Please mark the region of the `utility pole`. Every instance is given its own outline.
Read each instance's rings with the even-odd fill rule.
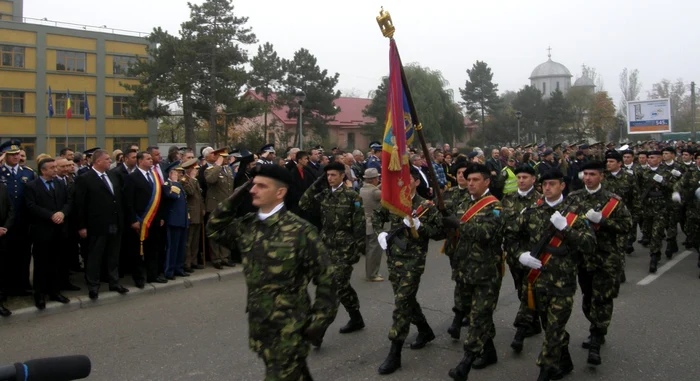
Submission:
[[[211,146],[215,148],[218,140],[216,117],[216,80],[215,76],[216,68],[215,62],[217,42],[216,33],[217,14],[214,18],[212,37],[211,66],[210,69],[210,85],[211,89],[210,110],[209,133],[209,138]]]
[[[691,138],[694,143],[696,140],[696,107],[695,86],[695,82],[691,82],[691,113],[692,117],[691,132]]]

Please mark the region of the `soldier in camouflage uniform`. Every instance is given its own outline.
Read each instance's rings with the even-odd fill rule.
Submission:
[[[322,176],[310,187],[306,190],[299,203],[300,209],[319,215],[322,223],[321,238],[323,242],[329,250],[329,255],[334,268],[334,279],[339,300],[343,305],[350,316],[350,320],[344,327],[340,328],[340,333],[349,333],[362,329],[365,325],[360,310],[359,298],[350,283],[353,267],[365,251],[366,221],[360,195],[344,185],[343,178],[345,171],[345,167],[342,163],[334,162],[324,167],[327,176]]]
[[[457,230],[450,230],[447,235],[443,248],[444,254],[448,257],[452,271],[452,280],[455,281],[453,313],[455,313],[452,324],[447,331],[453,339],[459,340],[461,332],[462,323],[465,317],[465,313],[470,307],[465,304],[460,291],[463,287],[460,283],[459,272],[456,263],[455,257],[457,238],[454,232]],[[446,210],[456,210],[456,207],[469,199],[470,195],[467,186],[467,182],[464,173],[468,166],[467,161],[462,161],[454,165],[454,169],[457,182],[457,186],[444,190],[443,199]]]
[[[590,337],[583,347],[589,349],[588,364],[601,365],[600,348],[612,319],[613,309],[613,299],[618,295],[620,274],[623,270],[624,254],[619,244],[619,236],[626,237],[632,226],[631,214],[620,196],[602,187],[604,164],[593,160],[583,167],[585,188],[570,194],[569,198],[577,205],[595,231],[597,244],[595,252],[585,257],[579,265],[578,277],[583,297],[582,307],[584,314],[590,323]]]
[[[515,219],[506,222],[506,240],[510,242],[527,242],[527,245],[505,247],[508,256],[517,256],[521,265],[534,270],[543,270],[532,284],[528,283],[528,298],[532,297],[532,302],[542,321],[545,335],[537,362],[540,369],[538,381],[559,380],[574,369],[568,347],[570,337],[565,328],[573,308],[573,297],[576,291],[576,279],[577,267],[584,257],[591,254],[595,247],[595,235],[584,218],[577,216],[578,206],[570,200],[565,201],[562,193],[565,187],[562,173],[556,169],[542,175],[541,179],[544,197],[523,210]],[[544,252],[550,254],[548,262],[542,263],[544,253],[532,253],[524,250],[533,250],[541,240],[551,240],[546,245]],[[560,246],[551,246],[555,237],[560,242]],[[570,213],[576,216],[572,223],[568,218]]]
[[[266,366],[265,381],[308,381],[312,380],[306,361],[309,350],[308,342],[317,342],[331,323],[337,311],[336,294],[332,277],[332,268],[324,247],[314,226],[285,209],[283,201],[292,178],[284,167],[261,165],[257,176],[241,187],[229,198],[221,203],[211,217],[206,228],[208,237],[227,247],[236,246],[240,249],[248,291],[247,303],[250,348],[262,358]],[[236,210],[248,188],[259,211],[236,219]],[[310,301],[307,288],[312,279],[317,286],[314,304]]]
[[[667,234],[667,244],[665,254],[668,259],[671,259],[673,254],[678,252],[677,238],[678,226],[679,222],[682,223],[682,205],[677,203],[671,203],[668,224],[666,232]],[[687,170],[687,166],[675,160],[676,152],[673,147],[667,147],[662,150],[663,162],[661,165],[666,167],[672,173],[671,182],[673,184],[679,181],[681,177]]]
[[[700,253],[700,152],[695,152],[695,165],[689,168],[680,180],[674,186],[674,192],[671,198],[677,203],[682,203],[686,210],[686,221],[685,230],[688,236],[687,241],[689,248],[694,248]],[[698,258],[698,267],[700,267],[700,254]]]
[[[411,222],[408,217],[403,218],[391,213],[385,208],[376,209],[372,219],[373,229],[377,232],[380,245],[387,253],[387,265],[395,299],[392,327],[389,332],[389,339],[392,343],[390,353],[378,370],[379,374],[391,374],[401,366],[401,349],[412,324],[416,325],[418,332],[416,340],[410,345],[410,349],[420,349],[436,337],[426,319],[416,298],[421,276],[424,272],[429,240],[442,237],[442,225],[439,213],[431,201],[426,200],[416,194],[416,188],[420,184],[421,176],[416,170],[411,169],[412,181],[410,185],[414,215],[410,217],[419,237],[414,237],[410,230]],[[386,222],[391,222],[391,229],[389,233],[381,231]]]
[[[507,255],[506,260],[512,276],[520,304],[520,308],[513,323],[517,330],[511,346],[518,353],[522,351],[525,338],[541,333],[541,327],[538,314],[534,310],[530,310],[527,305],[527,278],[528,269],[520,264],[516,255]],[[503,220],[507,222],[514,221],[526,207],[533,205],[537,200],[541,198],[541,194],[534,189],[534,184],[537,179],[537,173],[533,168],[527,165],[522,165],[515,170],[518,188],[517,192],[505,195],[502,201],[503,207]],[[512,236],[504,236],[504,248],[523,247],[528,246],[529,237],[518,237]],[[514,252],[518,255],[526,249]],[[519,241],[513,241],[512,238],[519,238]]]
[[[502,239],[502,208],[500,202],[488,192],[490,181],[490,171],[484,164],[472,164],[465,172],[470,197],[456,205],[451,211],[456,214],[444,218],[443,223],[447,228],[458,229],[459,234],[454,257],[461,297],[468,309],[466,312],[469,317],[469,328],[464,345],[465,355],[461,362],[454,368],[449,371],[449,376],[455,380],[467,380],[470,368],[480,369],[497,362],[497,355],[493,340],[495,336],[495,328],[493,320],[493,313],[498,300],[504,263],[501,247]]]
[[[672,178],[674,175],[661,164],[661,151],[650,151],[648,154],[648,167],[642,170],[640,176],[640,192],[641,190],[640,202],[644,207],[644,224],[645,236],[649,238],[650,262],[649,272],[654,274],[657,270],[661,255],[661,250],[670,211],[669,208],[671,202],[670,198],[672,191],[674,182]]]

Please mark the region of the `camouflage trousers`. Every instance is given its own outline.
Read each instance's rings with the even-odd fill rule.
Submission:
[[[668,218],[668,224],[666,230],[666,240],[671,241],[676,240],[678,232],[678,224],[682,223],[683,219],[684,209],[682,205],[674,202],[670,208],[670,212]]]
[[[518,298],[521,303],[513,324],[516,327],[529,327],[535,325],[537,319],[537,312],[529,309],[527,303],[527,276],[529,271],[521,266],[517,259],[510,256],[507,256],[508,265],[511,273]]]
[[[389,262],[389,277],[394,293],[394,308],[392,317],[393,321],[388,337],[391,341],[405,341],[410,329],[411,324],[417,325],[427,321],[416,298],[419,287],[420,279],[423,271],[412,271],[412,269],[400,269],[394,268]],[[391,263],[391,257],[386,260]]]
[[[359,300],[356,292],[350,283],[353,270],[353,265],[345,263],[338,263],[334,263],[333,279],[338,297],[340,302],[348,312],[358,310],[360,309]]]
[[[493,339],[496,333],[493,318],[493,313],[496,307],[499,295],[501,283],[501,277],[495,279],[489,284],[466,284],[458,281],[460,297],[466,307],[464,311],[469,321],[469,327],[464,345],[465,352],[470,352],[476,355],[480,354],[484,345],[489,339]]]
[[[619,273],[605,269],[601,269],[590,271],[583,269],[579,269],[578,278],[579,285],[583,293],[582,307],[584,314],[590,323],[589,331],[593,335],[606,335],[612,319],[613,311],[613,302],[616,292],[619,287]]]
[[[271,356],[267,351],[260,354],[265,364],[266,368],[264,381],[313,381],[313,379],[308,368],[306,361],[306,357],[279,357]]]
[[[668,222],[669,214],[666,203],[658,201],[651,201],[646,209],[646,213],[644,217],[644,226],[643,231],[645,236],[650,239],[649,248],[651,255],[660,255],[664,239],[666,236],[665,232]]]
[[[555,295],[547,295],[545,289],[538,288],[535,292],[536,307],[542,323],[545,333],[541,351],[537,360],[537,365],[541,367],[552,368],[558,368],[562,350],[568,346],[570,337],[565,328],[573,309],[573,294],[569,296]]]
[[[700,210],[691,210],[689,209],[686,214],[685,227],[685,231],[687,235],[687,240],[689,244],[689,247],[698,249],[700,245]]]

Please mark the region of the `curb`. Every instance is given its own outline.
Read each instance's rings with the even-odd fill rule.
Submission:
[[[117,303],[148,295],[154,295],[167,293],[192,288],[196,285],[212,284],[233,279],[237,277],[242,271],[242,267],[238,266],[234,268],[221,270],[217,272],[194,275],[187,277],[178,278],[165,284],[157,284],[147,283],[144,289],[139,289],[133,286],[128,288],[130,292],[123,295],[112,291],[100,292],[98,300],[91,300],[87,295],[83,295],[69,298],[71,303],[63,304],[56,302],[47,302],[45,310],[39,310],[33,306],[21,308],[13,311],[11,316],[6,318],[0,318],[0,326],[7,325],[22,321],[27,321],[32,319],[90,308]]]

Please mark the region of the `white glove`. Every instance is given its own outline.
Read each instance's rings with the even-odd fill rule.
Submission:
[[[594,223],[601,223],[599,222],[603,219],[602,212],[597,212],[592,209],[589,209],[586,213],[585,215],[588,220]]]
[[[662,183],[663,181],[663,177],[661,175],[657,174],[656,173],[653,177],[653,180],[659,183]]]
[[[679,192],[673,192],[672,197],[671,196],[672,201],[673,201],[677,203],[681,203],[681,196]],[[697,195],[697,192],[696,193]]]
[[[584,172],[583,171],[579,171],[581,172],[578,172],[578,178],[581,180],[583,180],[584,176]]]
[[[695,194],[696,198],[700,200],[700,187],[695,190]]]
[[[529,251],[527,252],[523,252],[518,258],[520,263],[525,266],[534,269],[538,269],[542,267],[542,265],[541,261],[531,256]]]
[[[421,224],[420,220],[417,218],[412,218],[413,222],[413,225],[417,231],[420,228]],[[407,227],[411,227],[411,221],[410,221],[408,216],[406,216],[405,218],[404,216],[403,222]]]
[[[379,244],[382,249],[382,250],[386,250],[388,246],[387,243],[387,239],[388,233],[386,232],[382,232],[378,234],[378,240]]]
[[[560,212],[556,211],[550,218],[551,223],[560,231],[563,231],[568,225],[568,223],[565,217],[560,214]]]
[[[673,169],[671,172],[673,176],[679,177],[683,174],[681,172],[676,169]]]

